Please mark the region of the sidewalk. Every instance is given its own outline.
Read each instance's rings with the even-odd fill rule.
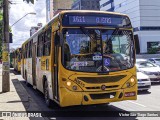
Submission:
[[[0,64],[0,120],[3,119],[1,120],[5,119],[4,120],[7,118],[2,118],[1,112],[8,111],[18,111],[22,112],[23,110],[23,112],[32,111],[40,111],[39,107],[38,106],[35,102],[28,94],[24,87],[23,87],[19,81],[13,73],[10,73],[10,92],[2,93],[2,64]],[[11,120],[28,120],[31,118],[23,117],[24,118],[20,117],[15,117],[12,119],[11,117]],[[32,118],[32,120],[34,119],[35,120],[44,120],[44,118]]]

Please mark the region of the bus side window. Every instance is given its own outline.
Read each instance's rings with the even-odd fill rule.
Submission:
[[[40,55],[40,42],[41,36],[39,34],[38,38],[37,49],[37,57],[41,56]]]
[[[43,37],[44,39],[44,34],[40,34],[38,37],[38,41],[37,50],[37,57],[39,57],[43,56],[43,39],[44,41]]]
[[[32,56],[32,42],[33,44],[32,40],[33,42],[33,38],[29,43],[29,55],[28,55],[30,59]]]
[[[42,34],[40,44],[40,56],[44,56],[44,48],[43,50],[44,42],[44,38],[45,36],[43,32]]]
[[[44,43],[43,47],[45,47],[43,49],[44,51],[43,55],[45,56],[49,56],[50,55],[51,41],[51,28],[50,28],[45,32]]]
[[[28,42],[25,47],[25,58],[28,58]]]

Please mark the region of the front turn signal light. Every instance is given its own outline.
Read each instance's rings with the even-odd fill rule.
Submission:
[[[121,87],[124,88],[129,88],[135,85],[136,83],[136,79],[133,77],[132,77]]]
[[[81,87],[73,81],[69,80],[66,81],[65,80],[63,84],[64,86],[65,87],[71,91],[83,91]]]
[[[71,86],[71,82],[69,80],[67,83],[67,86]]]

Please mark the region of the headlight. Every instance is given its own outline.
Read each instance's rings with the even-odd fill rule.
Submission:
[[[123,88],[128,88],[134,86],[136,83],[136,78],[135,77],[131,77],[122,87]]]
[[[70,80],[66,80],[68,79],[64,80],[66,81],[62,80],[63,82],[63,86],[72,91],[82,91],[82,88],[74,82]]]
[[[69,81],[65,84],[67,84],[67,86],[71,86],[71,82]]]

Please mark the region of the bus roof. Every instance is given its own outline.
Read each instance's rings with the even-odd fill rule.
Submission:
[[[64,10],[60,12],[56,15],[47,23],[41,28],[36,32],[22,44],[22,46],[27,43],[32,39],[38,34],[42,31],[48,26],[52,24],[57,17],[58,19],[58,16],[60,16],[66,13],[98,13],[107,14],[120,15],[129,17],[125,14],[124,14],[116,12],[103,11],[89,10]]]
[[[66,10],[62,11],[58,14],[71,13],[78,13],[76,12],[81,13],[101,13],[108,14],[121,15],[127,16],[128,15],[116,12],[105,11],[91,10]]]

